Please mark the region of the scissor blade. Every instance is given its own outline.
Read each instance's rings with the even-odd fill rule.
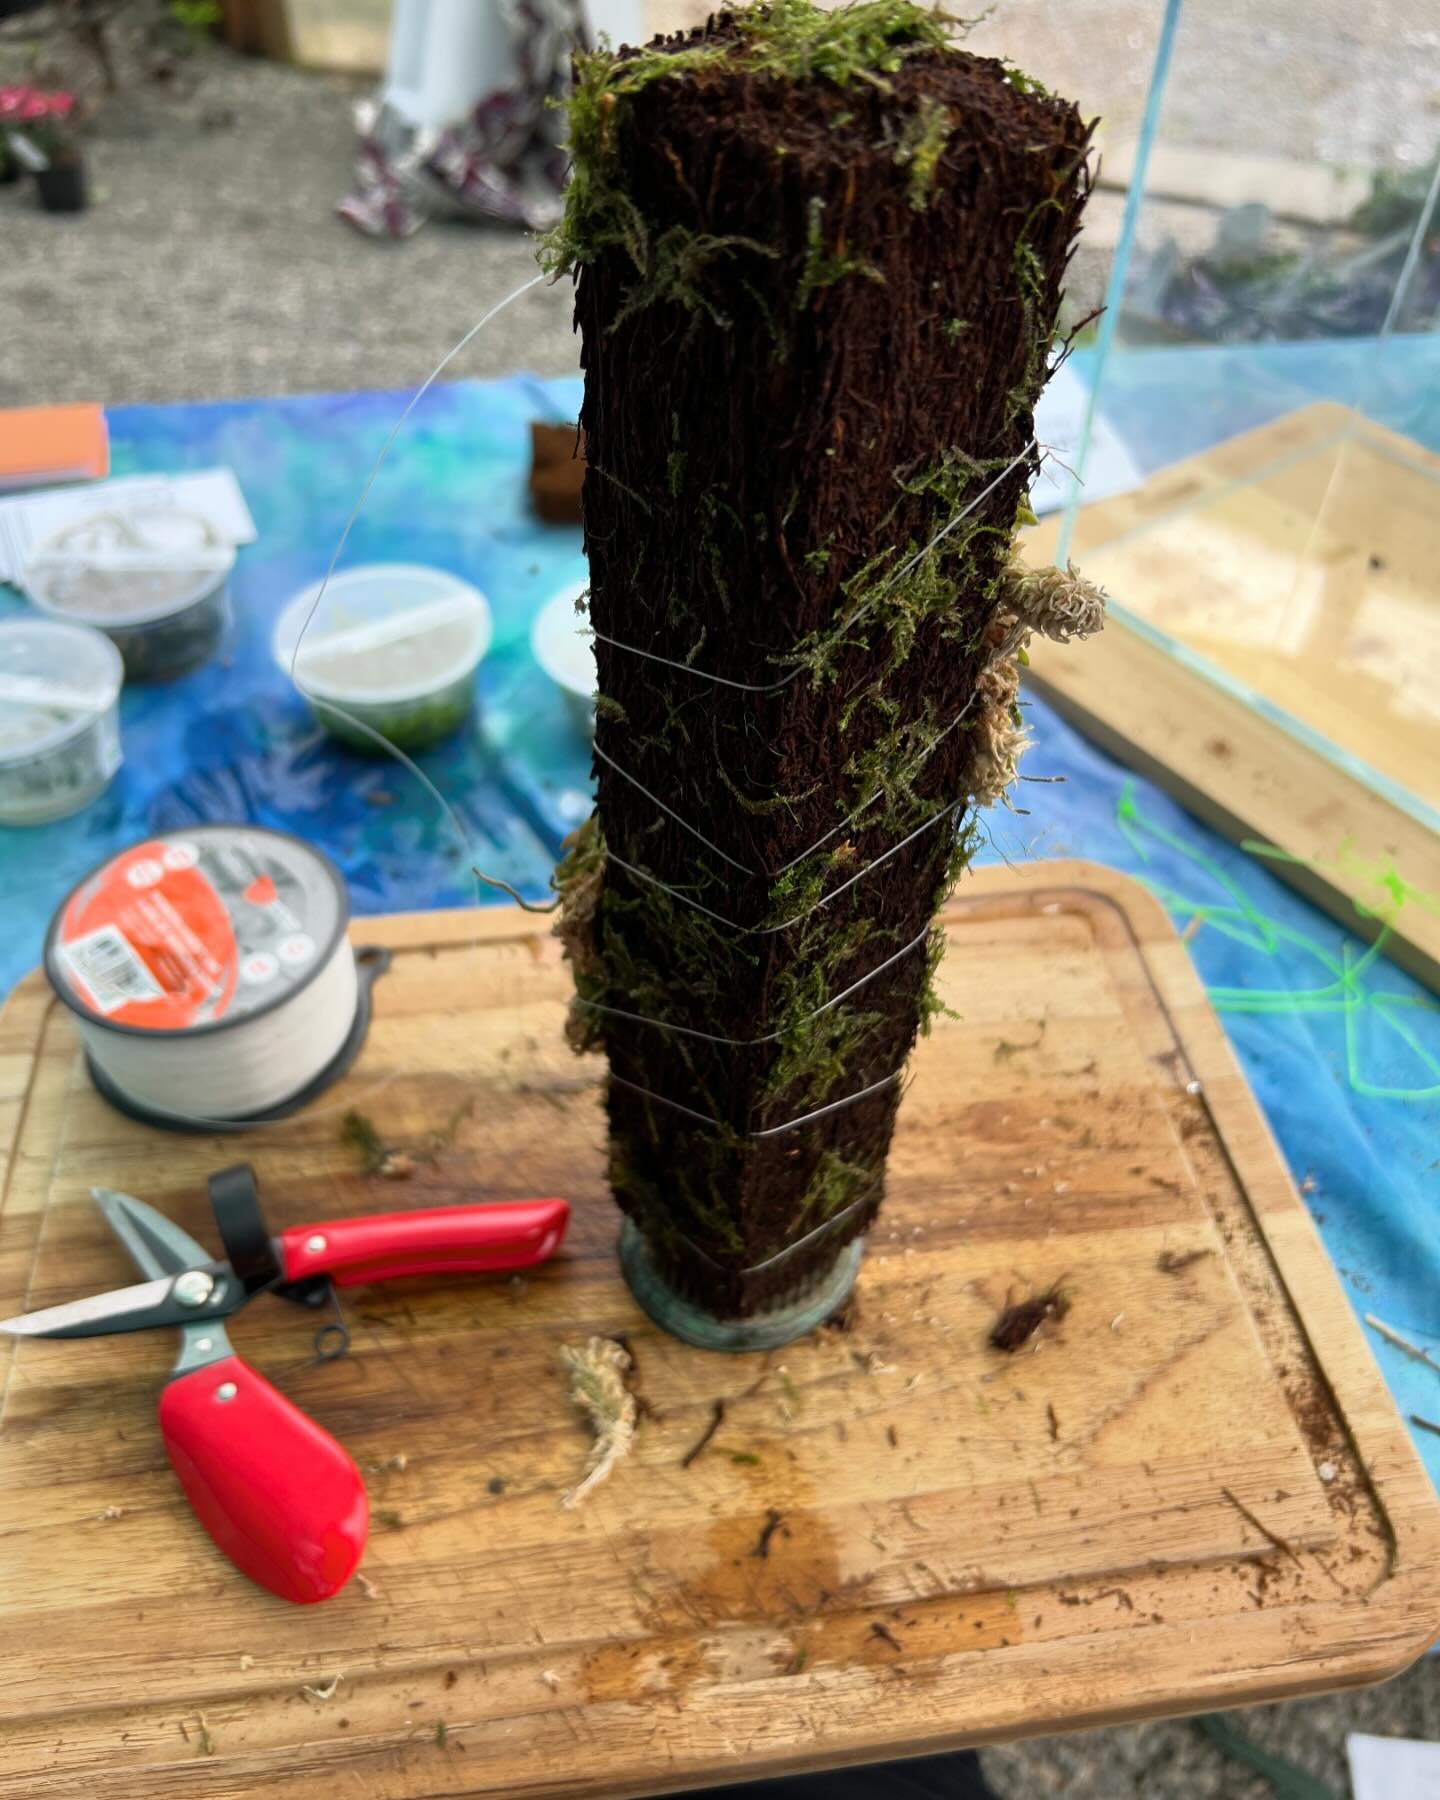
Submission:
[[[207,1250],[171,1221],[146,1203],[123,1193],[98,1187],[91,1190],[93,1197],[113,1232],[124,1246],[142,1275],[153,1278],[207,1265],[212,1260]]]
[[[176,1297],[176,1277],[168,1276],[0,1321],[0,1332],[22,1337],[75,1338],[178,1326],[229,1315],[243,1291],[229,1276],[228,1266],[210,1263],[200,1272],[212,1278],[212,1289],[203,1299],[190,1303]]]
[[[0,1330],[16,1336],[69,1337],[91,1335],[101,1332],[136,1328],[122,1322],[141,1313],[151,1313],[169,1299],[174,1280],[167,1276],[130,1287],[88,1297],[69,1303],[20,1315],[0,1323]]]

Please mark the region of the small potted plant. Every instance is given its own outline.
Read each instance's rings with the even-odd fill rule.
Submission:
[[[34,172],[41,206],[50,212],[80,212],[87,206],[84,155],[73,123],[74,101],[72,94],[31,90],[8,91],[10,103],[2,120],[8,153],[23,168]]]

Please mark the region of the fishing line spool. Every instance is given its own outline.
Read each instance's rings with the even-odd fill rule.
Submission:
[[[75,1020],[96,1088],[118,1109],[147,1124],[185,1131],[238,1130],[286,1117],[319,1095],[350,1067],[369,1029],[371,984],[390,962],[386,952],[353,949],[347,934],[349,900],[339,871],[319,850],[290,835],[253,826],[197,825],[133,846],[105,862],[72,890],[53,918],[45,946],[46,975]]]

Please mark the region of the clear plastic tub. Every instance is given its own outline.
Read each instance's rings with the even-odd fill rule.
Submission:
[[[117,703],[124,674],[120,655],[103,634],[85,627],[50,620],[21,618],[0,622],[0,823],[11,825],[37,824],[76,813],[103,792],[122,762]]]
[[[275,659],[288,679],[291,674],[325,729],[354,748],[374,754],[390,744],[408,753],[430,748],[459,731],[474,706],[474,672],[491,642],[491,609],[480,591],[443,570],[417,565],[375,563],[333,575],[316,607],[322,583],[313,583],[291,601],[278,620],[272,641]]]
[[[539,612],[531,631],[532,652],[541,669],[560,689],[577,727],[587,738],[594,730],[594,697],[597,686],[595,655],[586,615],[576,610],[577,603],[588,591],[588,583],[578,582],[556,593]]]
[[[180,509],[153,507],[125,512],[92,514],[68,524],[37,547],[27,562],[23,582],[33,603],[49,616],[102,630],[121,653],[128,680],[167,682],[203,664],[219,646],[229,619],[229,577],[235,561],[235,547],[221,543],[206,519]]]

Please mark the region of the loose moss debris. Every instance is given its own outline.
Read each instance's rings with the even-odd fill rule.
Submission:
[[[1058,1281],[1042,1293],[1017,1303],[1007,1303],[998,1316],[989,1334],[988,1341],[994,1349],[1012,1354],[1019,1350],[1048,1322],[1060,1322],[1070,1310],[1070,1300]]]
[[[375,1126],[367,1115],[353,1109],[344,1114],[341,1130],[342,1141],[358,1150],[367,1172],[392,1180],[404,1180],[412,1177],[416,1166],[412,1156],[385,1143]]]

